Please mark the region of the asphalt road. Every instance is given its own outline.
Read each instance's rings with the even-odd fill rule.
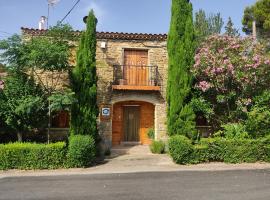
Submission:
[[[71,199],[106,200],[150,200],[159,199],[163,200],[167,199],[174,200],[270,200],[270,170],[252,170],[248,171],[238,171],[192,172],[188,171],[182,172],[139,173],[133,174],[119,174],[97,175],[76,175],[64,176],[42,177],[17,177],[0,179],[0,199],[3,200],[31,200],[37,200],[41,199],[48,200],[55,199],[59,200],[64,199]]]

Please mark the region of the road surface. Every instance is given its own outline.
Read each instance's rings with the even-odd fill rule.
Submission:
[[[237,171],[201,171],[161,172],[157,172],[118,174],[86,175],[53,176],[43,177],[13,177],[0,179],[0,200],[50,200],[54,199],[58,200],[71,199],[81,200],[85,199],[90,200],[153,200],[157,199],[164,200],[247,200],[270,200],[270,170],[241,170]]]

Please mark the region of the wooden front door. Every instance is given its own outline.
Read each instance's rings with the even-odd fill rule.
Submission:
[[[126,84],[129,85],[148,85],[149,81],[148,75],[149,76],[147,65],[148,63],[148,51],[146,50],[125,50],[124,53],[124,79],[126,80]]]
[[[140,119],[140,107],[138,106],[125,106],[123,107],[124,111],[124,118],[123,122],[125,123],[123,124],[124,130],[124,141],[127,142],[137,142],[141,139],[139,139]]]

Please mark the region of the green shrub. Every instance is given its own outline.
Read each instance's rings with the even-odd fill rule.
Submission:
[[[58,143],[46,144],[24,143],[20,143],[0,144],[0,169],[51,169],[64,167],[64,165],[66,158],[66,145],[63,141]]]
[[[95,142],[92,136],[84,135],[74,135],[70,137],[68,149],[67,158],[67,163],[68,167],[85,167],[90,165],[93,160],[94,160],[96,151],[95,146]]]
[[[153,128],[149,128],[147,131],[148,138],[154,140],[155,138],[155,132]]]
[[[193,158],[194,159],[189,162],[191,163],[195,163],[208,162],[210,161],[209,157],[210,159],[209,153],[209,149],[208,145],[194,145]]]
[[[246,129],[250,135],[254,138],[264,137],[265,136],[270,134],[270,129],[269,131],[270,123],[270,110],[266,107],[254,107],[251,112],[248,113],[248,118],[245,123],[246,127]]]
[[[173,159],[176,163],[183,164],[187,164],[216,161],[218,162],[235,163],[244,163],[242,162],[252,163],[260,161],[270,162],[270,136],[256,140],[252,139],[241,139],[233,138],[235,139],[217,138],[201,139],[200,144],[192,145],[187,141],[180,139],[171,138],[169,141],[169,145],[170,153]],[[188,150],[182,150],[184,145],[182,144],[188,144],[187,147]]]
[[[165,143],[162,141],[152,141],[152,144],[150,145],[150,149],[152,153],[157,154],[161,154],[165,153]]]
[[[249,136],[247,132],[245,130],[245,126],[243,124],[237,123],[229,123],[222,126],[223,130],[224,129],[223,133],[225,138],[230,139],[238,138],[239,139],[245,139],[249,138]]]
[[[193,158],[193,150],[194,152],[193,146],[191,142],[187,137],[179,135],[175,135],[170,138],[169,141],[168,146],[169,144],[169,152],[174,161],[175,162],[179,164],[186,164],[190,163]]]

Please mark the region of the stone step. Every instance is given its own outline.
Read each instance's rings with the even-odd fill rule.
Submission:
[[[129,146],[124,145],[120,145],[118,146],[114,146],[111,150],[111,156],[109,157],[114,157],[124,155],[146,155],[151,154],[150,150],[148,145],[138,145],[134,146],[128,145]]]

